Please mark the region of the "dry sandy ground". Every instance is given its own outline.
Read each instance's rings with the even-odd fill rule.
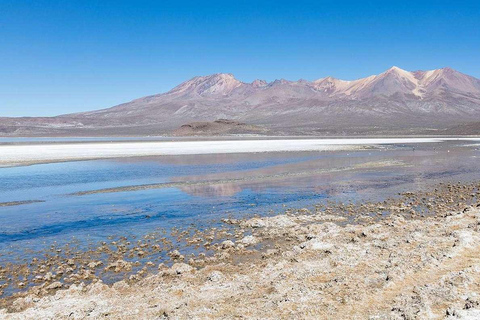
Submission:
[[[0,319],[228,319],[236,318],[277,319],[478,319],[480,315],[480,209],[476,206],[470,206],[457,212],[446,212],[437,217],[409,220],[397,213],[376,223],[366,217],[362,224],[340,226],[331,222],[337,218],[327,215],[283,215],[265,218],[255,218],[240,223],[239,227],[252,230],[253,235],[234,242],[223,243],[223,254],[228,255],[250,248],[259,239],[269,239],[276,244],[276,249],[270,249],[257,258],[214,264],[198,270],[184,263],[176,263],[170,268],[161,268],[159,273],[132,284],[121,281],[110,287],[99,282],[89,285],[74,285],[68,289],[58,291],[53,295],[41,297],[34,294],[16,300],[8,310],[0,310]]]
[[[65,144],[0,145],[0,166],[26,165],[30,164],[79,160],[98,159],[139,156],[170,155],[184,155],[232,153],[269,152],[300,151],[325,151],[359,149],[363,147],[384,144],[403,144],[437,142],[448,140],[457,140],[454,138],[383,138],[379,139],[302,139],[280,140],[243,140],[221,141],[194,141],[138,142],[85,143]],[[470,138],[462,138],[462,140],[478,141],[480,139]]]

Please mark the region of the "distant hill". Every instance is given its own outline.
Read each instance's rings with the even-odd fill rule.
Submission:
[[[168,92],[141,98],[108,109],[46,118],[0,118],[0,135],[8,136],[23,135],[114,135],[171,134],[183,125],[195,122],[210,122],[220,119],[229,119],[249,125],[261,127],[268,133],[309,135],[332,134],[415,134],[444,132],[448,128],[471,122],[480,122],[480,80],[449,68],[426,71],[408,72],[395,66],[382,73],[357,80],[349,81],[328,77],[312,81],[300,80],[296,81],[278,80],[268,83],[262,80],[245,83],[238,80],[231,74],[218,74],[196,77],[179,85]],[[230,134],[228,129],[223,134]]]
[[[266,134],[268,131],[258,126],[248,125],[247,124],[231,120],[224,119],[220,119],[212,122],[194,122],[187,124],[183,125],[179,128],[173,131],[173,135],[178,136],[205,136],[228,135],[256,134]]]

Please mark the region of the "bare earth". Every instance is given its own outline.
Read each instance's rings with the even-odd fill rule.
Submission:
[[[98,281],[89,285],[75,284],[52,295],[42,295],[40,289],[14,301],[7,309],[0,310],[0,319],[150,319],[220,318],[293,319],[301,318],[318,319],[478,319],[480,313],[480,204],[466,205],[469,196],[478,204],[479,184],[468,186],[449,186],[445,196],[430,200],[429,195],[411,196],[409,202],[383,208],[378,204],[367,204],[359,206],[365,212],[390,211],[388,218],[376,219],[366,215],[357,215],[355,224],[341,224],[346,218],[331,214],[326,210],[283,215],[239,221],[224,221],[252,233],[242,238],[225,241],[218,247],[225,260],[200,268],[178,261],[170,269],[160,264],[159,273],[135,282],[120,281],[110,287]],[[436,209],[434,216],[420,217],[413,209],[417,204],[428,202],[425,206]],[[253,249],[257,241],[273,243],[272,248],[262,252]]]

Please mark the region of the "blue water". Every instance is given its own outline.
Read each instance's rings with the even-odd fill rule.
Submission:
[[[210,226],[229,216],[242,217],[283,212],[288,207],[296,208],[309,207],[324,201],[357,201],[365,199],[380,200],[404,190],[418,189],[429,183],[435,183],[442,179],[468,179],[480,178],[479,151],[452,142],[441,145],[419,145],[413,153],[411,147],[391,146],[385,150],[329,152],[273,153],[266,154],[157,157],[86,161],[46,164],[0,169],[0,202],[35,200],[42,202],[14,206],[0,207],[0,264],[27,261],[52,245],[60,246],[73,241],[81,248],[93,247],[111,237],[140,237],[149,233],[174,227],[185,228],[191,227],[202,228]],[[184,183],[177,187],[76,196],[70,195],[75,192],[136,185],[164,183],[169,182]],[[373,161],[392,161],[404,161],[408,166],[383,168],[368,170],[363,169],[335,172],[327,171]],[[189,186],[190,181],[203,183]]]
[[[232,196],[206,195],[196,195],[177,188],[170,188],[78,196],[69,195],[74,192],[124,186],[169,182],[174,178],[207,174],[227,174],[233,172],[249,171],[318,159],[324,156],[319,154],[305,154],[300,156],[276,157],[268,157],[262,156],[237,159],[233,157],[227,159],[213,156],[206,159],[192,160],[194,164],[179,164],[171,159],[107,160],[46,164],[0,169],[0,202],[39,200],[44,202],[4,207],[0,207],[0,262],[9,262],[30,257],[25,251],[40,251],[53,243],[60,245],[76,239],[82,239],[89,245],[104,240],[109,236],[122,235],[142,235],[160,228],[168,228],[173,226],[205,223],[210,219],[222,217],[230,211],[249,212],[253,210],[271,210],[276,204],[294,202],[300,202],[305,199],[320,197],[317,193],[306,193],[270,186],[260,192],[245,187]]]
[[[131,163],[123,161],[106,160],[84,161],[44,164],[22,167],[0,168],[0,202],[18,201],[35,199],[40,200],[48,199],[49,197],[81,191],[124,186],[167,182],[172,177],[215,173],[256,169],[284,164],[293,163],[319,158],[319,156],[311,155],[307,156],[280,159],[272,159],[256,161],[251,160],[227,163],[187,164],[172,164],[146,160]]]

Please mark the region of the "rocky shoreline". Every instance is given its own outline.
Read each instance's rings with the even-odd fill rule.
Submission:
[[[33,270],[44,269],[38,285],[4,300],[0,318],[11,319],[100,319],[224,318],[407,319],[479,318],[480,310],[480,183],[465,184],[439,184],[436,188],[420,193],[407,193],[380,203],[338,204],[317,207],[314,211],[303,209],[268,217],[256,217],[244,220],[224,219],[225,228],[197,231],[193,234],[177,234],[192,245],[207,249],[195,255],[188,255],[166,244],[161,249],[167,250],[171,264],[151,262],[139,267],[124,257],[130,254],[125,244],[118,244],[117,251],[111,253],[111,262],[105,265],[94,259],[80,258],[60,259],[35,264]],[[135,273],[111,285],[103,284],[95,271],[119,273],[133,269]],[[144,241],[131,250],[137,254],[150,252],[159,243]],[[9,278],[20,269],[0,268],[0,277]],[[69,283],[58,272],[68,273]]]

